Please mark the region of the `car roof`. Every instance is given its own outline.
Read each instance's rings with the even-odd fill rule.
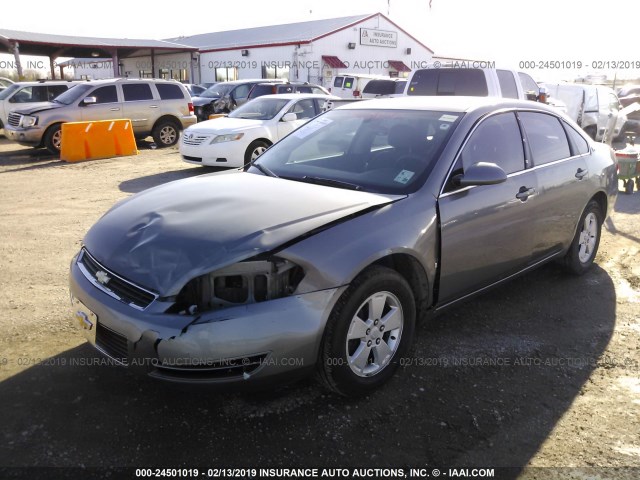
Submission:
[[[273,100],[282,99],[289,100],[296,99],[317,98],[325,100],[339,100],[340,97],[323,94],[299,93],[286,93],[282,94],[264,95],[255,99],[275,99]]]
[[[492,106],[496,109],[505,108],[537,109],[558,114],[557,110],[537,102],[525,100],[505,99],[497,97],[476,97],[454,96],[402,96],[391,98],[360,100],[337,107],[342,110],[349,109],[387,109],[410,110],[436,110],[456,112],[467,112]]]

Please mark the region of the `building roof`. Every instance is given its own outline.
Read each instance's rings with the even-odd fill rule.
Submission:
[[[101,56],[110,56],[116,49],[121,56],[126,56],[136,51],[153,49],[162,50],[185,51],[193,51],[198,49],[191,46],[164,40],[130,39],[73,36],[27,32],[4,29],[0,29],[0,51],[10,52],[11,44],[15,42],[19,44],[20,53],[28,55],[42,55],[58,57],[91,57],[94,52],[98,52]]]
[[[430,51],[431,50],[406,32],[389,19],[380,13],[369,14],[311,21],[217,32],[167,39],[167,41],[196,47],[202,52],[230,50],[242,48],[251,48],[297,44],[307,44],[336,32],[356,25],[368,19],[380,16]]]

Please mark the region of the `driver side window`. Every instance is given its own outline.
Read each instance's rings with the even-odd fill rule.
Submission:
[[[472,165],[481,162],[494,163],[503,169],[507,175],[523,170],[525,166],[524,152],[521,133],[514,112],[510,112],[492,116],[482,121],[473,133],[462,152],[462,168],[465,170]]]

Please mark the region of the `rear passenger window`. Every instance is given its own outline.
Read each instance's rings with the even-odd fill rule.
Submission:
[[[124,100],[128,101],[153,100],[153,96],[151,90],[150,85],[145,83],[140,83],[138,84],[124,84],[122,85],[124,96]]]
[[[462,165],[464,170],[477,163],[482,162],[494,163],[500,167],[508,174],[523,170],[525,165],[524,160],[524,153],[521,134],[514,114],[510,112],[492,116],[481,122],[475,130],[466,145],[462,153]]]
[[[496,70],[502,94],[502,97],[508,98],[512,98],[517,99],[518,95],[517,86],[512,72],[505,70]]]
[[[575,129],[565,123],[564,126],[571,143],[573,152],[573,155],[580,155],[589,153],[589,147],[588,143],[583,136],[578,133]]]
[[[96,103],[99,104],[110,103],[114,103],[118,102],[116,87],[114,86],[105,86],[96,89],[88,95],[96,98]]]
[[[333,86],[336,87],[341,88],[342,86],[344,77],[339,76],[335,78]]]
[[[157,83],[156,86],[161,99],[165,100],[176,99],[184,99],[184,95],[182,91],[178,85]]]
[[[53,86],[48,86],[48,100],[50,100],[54,99],[54,98],[67,90],[67,86],[63,85],[51,85]]]
[[[541,165],[571,156],[569,145],[565,132],[559,120],[554,116],[542,113],[526,112],[519,112],[518,115],[524,128],[531,152],[534,166]]]
[[[485,75],[483,71],[479,69],[448,68],[444,69],[428,69],[416,71],[409,86],[408,95],[425,95],[430,96],[434,95],[443,96],[463,95],[470,96],[488,96],[488,89]]]

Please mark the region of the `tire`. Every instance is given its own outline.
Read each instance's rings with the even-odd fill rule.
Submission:
[[[162,120],[153,128],[152,135],[154,141],[159,148],[164,148],[172,146],[178,142],[180,134],[180,130],[176,123],[169,120]]]
[[[55,155],[59,155],[61,150],[61,124],[56,124],[48,128],[43,138],[43,145],[51,154]]]
[[[399,360],[409,349],[413,340],[416,313],[414,296],[408,282],[395,271],[385,267],[375,266],[366,270],[354,280],[338,301],[329,317],[322,342],[318,364],[318,377],[325,386],[337,393],[346,396],[357,396],[365,394],[381,386],[393,375],[399,364]]]
[[[633,179],[629,179],[624,182],[625,189],[625,193],[627,194],[631,194],[633,193],[634,185],[634,181]]]
[[[244,160],[246,165],[247,164],[254,160],[260,155],[268,148],[269,148],[269,144],[261,140],[256,140],[249,145],[245,153]]]
[[[603,221],[603,215],[598,203],[592,200],[588,204],[580,218],[575,236],[568,252],[565,257],[565,267],[572,273],[578,275],[584,274],[592,265],[598,250],[601,234],[601,229]]]

